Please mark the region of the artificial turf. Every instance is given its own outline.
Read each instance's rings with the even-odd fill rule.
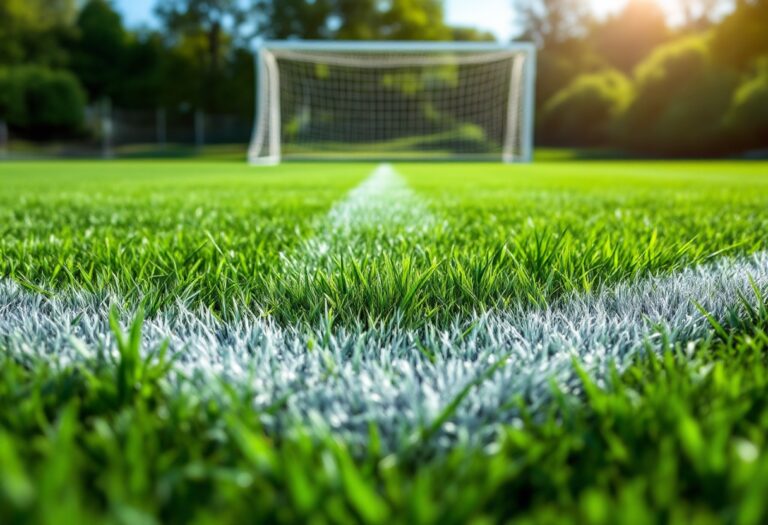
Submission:
[[[18,162],[0,166],[0,278],[51,300],[71,292],[118,299],[113,312],[141,310],[150,319],[178,305],[206,311],[223,323],[262,318],[281,328],[330,334],[388,330],[440,331],[473,324],[486,313],[549,308],[624,283],[764,251],[768,237],[768,164],[739,162],[556,162],[519,166],[484,164],[396,164],[400,187],[360,186],[377,166],[370,164],[289,164],[259,171],[231,162]],[[631,365],[614,371],[607,386],[573,363],[582,384],[573,392],[561,392],[555,383],[546,403],[532,408],[523,396],[509,399],[517,415],[481,446],[430,447],[458,410],[450,404],[409,441],[394,447],[382,444],[381,429],[369,427],[365,448],[297,425],[279,430],[268,422],[283,410],[280,398],[268,407],[255,403],[261,385],[219,385],[216,396],[204,396],[196,383],[175,376],[168,355],[142,347],[139,321],[125,334],[132,319],[113,314],[114,353],[68,363],[21,351],[13,333],[0,334],[0,513],[13,521],[216,522],[477,522],[513,519],[532,522],[764,522],[768,509],[761,495],[768,489],[768,368],[764,282],[724,317],[709,319],[712,335],[639,354]],[[306,350],[330,344],[320,338]]]

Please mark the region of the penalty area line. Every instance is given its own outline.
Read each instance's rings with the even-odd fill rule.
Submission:
[[[534,414],[550,400],[553,381],[565,393],[579,395],[582,388],[574,358],[600,388],[609,388],[612,369],[625,370],[645,351],[661,352],[671,344],[693,351],[696,343],[715,335],[709,320],[698,309],[696,301],[718,322],[724,322],[742,305],[743,298],[757,302],[750,277],[760,290],[768,290],[768,251],[741,259],[724,258],[711,264],[689,268],[671,275],[632,280],[594,294],[577,294],[549,308],[523,308],[486,314],[474,319],[457,319],[452,326],[412,330],[393,324],[372,329],[336,327],[330,335],[325,328],[285,327],[253,315],[225,322],[206,309],[191,311],[180,302],[146,321],[143,330],[144,353],[167,340],[176,364],[169,380],[180,387],[190,380],[202,395],[225,398],[217,384],[232,384],[253,396],[255,411],[266,410],[279,400],[286,400],[281,412],[265,415],[265,426],[278,430],[299,424],[318,434],[332,432],[364,448],[372,425],[379,429],[384,446],[392,451],[417,432],[434,424],[468,384],[473,386],[432,439],[439,448],[459,442],[488,443],[499,424],[512,424],[518,415],[508,402],[522,396]],[[0,346],[13,358],[31,362],[42,360],[52,366],[89,366],[101,348],[116,355],[116,343],[109,325],[110,304],[121,304],[118,297],[71,292],[49,299],[7,280],[0,283]],[[487,377],[482,376],[500,360],[505,361]],[[130,319],[130,311],[122,310],[122,320]]]

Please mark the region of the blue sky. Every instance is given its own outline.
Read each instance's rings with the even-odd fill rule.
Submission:
[[[503,40],[508,40],[512,36],[514,25],[514,19],[512,7],[512,0],[445,0],[447,21],[453,25],[472,26],[491,31]],[[135,26],[150,20],[153,6],[157,0],[116,0],[116,4],[123,13],[128,24]],[[624,0],[592,0],[595,4],[600,6],[598,10],[603,11],[613,9],[622,4]]]

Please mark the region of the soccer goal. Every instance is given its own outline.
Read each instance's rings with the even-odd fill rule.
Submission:
[[[257,89],[256,117],[248,158],[252,164],[277,164],[283,159],[374,160],[407,160],[493,159],[508,162],[527,162],[532,159],[536,49],[532,44],[519,43],[507,45],[479,43],[271,41],[263,43],[256,53]]]

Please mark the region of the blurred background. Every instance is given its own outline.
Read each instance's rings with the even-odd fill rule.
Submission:
[[[251,130],[254,108],[254,72],[252,51],[257,38],[534,41],[540,48],[537,93],[537,147],[585,158],[613,156],[662,157],[768,157],[768,0],[555,0],[0,0],[0,157],[79,156],[178,156],[205,155],[243,157]]]

